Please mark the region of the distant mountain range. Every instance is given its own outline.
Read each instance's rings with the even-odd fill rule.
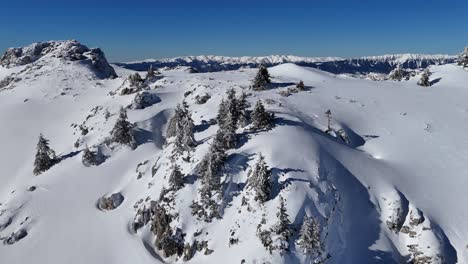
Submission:
[[[120,63],[115,63],[115,65],[132,70],[142,71],[147,69],[151,66],[154,68],[174,68],[183,66],[192,68],[194,72],[211,72],[235,70],[242,68],[254,68],[261,64],[269,67],[285,63],[293,63],[297,65],[315,68],[337,74],[345,73],[356,74],[379,73],[387,74],[398,65],[406,69],[416,69],[425,68],[431,65],[441,65],[455,62],[457,56],[447,55],[404,54],[397,54],[395,55],[389,55],[362,57],[354,58],[324,57],[301,57],[295,56],[275,55],[260,57],[236,57],[214,56],[194,56],[180,57],[165,59],[154,59],[139,61]]]

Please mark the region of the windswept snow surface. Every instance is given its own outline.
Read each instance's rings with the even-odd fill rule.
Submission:
[[[377,82],[340,76],[292,64],[284,64],[269,68],[273,83],[266,91],[255,92],[247,89],[256,73],[255,69],[208,73],[189,73],[183,69],[162,71],[163,77],[150,85],[150,92],[156,94],[162,101],[141,110],[128,110],[129,120],[136,123],[137,149],[122,146],[106,147],[105,142],[118,115],[119,108],[130,104],[136,94],[122,96],[114,93],[132,71],[116,68],[119,78],[99,80],[84,66],[51,58],[38,70],[20,74],[22,67],[0,68],[0,78],[16,72],[21,79],[0,91],[0,202],[0,237],[4,239],[19,230],[27,230],[27,236],[13,244],[0,243],[0,263],[115,263],[184,263],[181,258],[165,258],[154,248],[154,238],[147,225],[135,234],[129,229],[137,208],[151,199],[156,201],[167,182],[171,144],[165,143],[165,128],[175,106],[185,98],[192,112],[198,144],[189,162],[178,161],[187,179],[185,186],[177,194],[175,210],[180,216],[170,224],[183,230],[187,242],[196,237],[207,242],[212,254],[196,253],[189,263],[264,263],[309,263],[310,259],[303,255],[295,244],[298,234],[294,232],[288,254],[268,253],[255,234],[263,214],[267,225],[275,224],[279,195],[284,196],[292,227],[299,229],[304,214],[317,218],[322,228],[322,238],[329,257],[326,263],[404,263],[411,259],[410,246],[415,247],[435,263],[468,263],[468,215],[467,174],[468,140],[466,136],[468,112],[468,72],[452,64],[431,67],[433,84],[430,88],[416,85],[419,76],[404,82],[385,81]],[[229,151],[223,178],[225,203],[222,218],[206,224],[192,216],[189,206],[196,197],[200,182],[194,169],[208,149],[218,125],[208,122],[215,118],[219,103],[228,88],[249,92],[248,101],[253,106],[257,100],[263,100],[268,111],[276,113],[275,126],[271,131],[253,132],[239,129],[240,145]],[[248,173],[260,154],[265,156],[273,175],[273,190],[270,200],[263,205],[253,204],[254,210],[249,211],[241,205]],[[64,160],[38,176],[32,174],[36,142],[42,132],[52,147]],[[86,146],[99,146],[108,158],[99,166],[85,167],[81,161],[81,150]],[[124,202],[113,211],[102,211],[97,208],[98,199],[118,192],[124,196]],[[349,144],[325,132],[327,121],[323,112],[331,109],[333,130],[343,129],[349,138]],[[293,86],[302,79],[308,90],[283,97],[277,93]],[[195,104],[195,96],[206,94],[212,97],[204,104]],[[73,124],[84,124],[90,131],[85,135]],[[239,243],[229,246],[228,241],[234,231]]]

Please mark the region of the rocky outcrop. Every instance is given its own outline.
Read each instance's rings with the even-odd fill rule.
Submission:
[[[7,49],[4,54],[0,58],[0,65],[7,68],[31,64],[45,57],[57,58],[69,61],[77,61],[90,67],[98,78],[113,78],[118,77],[114,69],[108,63],[102,50],[98,48],[93,48],[91,49],[75,40],[70,40],[66,41],[52,41],[35,43],[29,46],[13,48]]]
[[[98,207],[99,209],[104,211],[113,210],[120,206],[124,200],[124,198],[122,194],[118,193],[115,193],[111,195],[106,197],[107,196],[102,197],[98,202]]]
[[[6,245],[11,245],[26,237],[28,235],[27,231],[21,229],[17,231],[12,233],[12,234],[4,239],[3,243]]]

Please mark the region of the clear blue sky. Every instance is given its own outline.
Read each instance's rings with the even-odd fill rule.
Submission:
[[[233,1],[213,0],[120,1],[96,0],[85,0],[75,1],[3,0],[0,18],[0,49],[54,39],[76,39],[91,47],[102,47],[110,61],[124,61],[141,59],[208,54],[237,56],[246,55],[290,54],[302,56],[341,56],[345,57],[394,53],[442,53],[455,54],[468,44],[468,0],[395,0],[391,1],[377,0],[350,0],[346,1],[330,0],[286,1],[242,0]]]

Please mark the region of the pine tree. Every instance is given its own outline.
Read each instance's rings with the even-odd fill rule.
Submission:
[[[458,65],[462,66],[464,68],[468,66],[468,47],[465,47],[464,52],[460,53],[457,60]]]
[[[154,78],[156,75],[156,74],[151,64],[150,65],[147,71],[146,80],[150,80]]]
[[[223,134],[223,140],[222,140],[224,148],[228,149],[236,147],[237,141],[237,136],[236,131],[238,124],[240,113],[238,107],[238,103],[234,89],[228,89],[226,93],[227,94],[226,99],[222,99],[218,109],[217,120],[219,128],[219,133]]]
[[[194,137],[194,126],[195,128],[194,122],[191,116],[191,112],[187,112],[185,117],[183,121],[183,144],[186,150],[190,149],[196,145],[196,141]]]
[[[285,206],[284,200],[282,196],[280,196],[280,206],[279,204],[277,215],[276,213],[277,219],[277,223],[274,228],[274,231],[279,237],[280,242],[279,249],[284,251],[289,249],[289,239],[292,234],[291,232],[290,225],[291,223],[288,217],[287,210]]]
[[[218,109],[217,118],[216,116],[217,123],[219,127],[220,128],[226,127],[225,126],[225,120],[226,114],[228,110],[227,110],[228,108],[226,103],[224,99],[225,98],[223,98],[220,103]]]
[[[305,215],[302,223],[298,241],[297,242],[304,254],[313,255],[317,256],[321,254],[323,247],[321,240],[321,236],[319,224],[317,220],[312,218],[309,218]]]
[[[121,107],[119,117],[114,126],[114,127],[111,132],[112,141],[117,143],[130,145],[135,142],[132,133],[132,124],[128,121],[127,112],[125,108]]]
[[[176,109],[176,114],[174,118],[171,122],[170,126],[173,126],[174,131],[175,135],[175,147],[174,151],[179,154],[181,154],[185,151],[190,151],[196,144],[194,136],[194,124],[187,104],[183,101],[183,109],[178,106],[179,110]]]
[[[180,104],[179,103],[176,107],[174,115],[173,115],[168,124],[168,126],[166,132],[166,137],[169,138],[177,135],[176,134],[177,127],[183,119],[185,114]]]
[[[396,68],[390,72],[389,77],[391,80],[395,80],[400,81],[404,78],[404,73],[400,65],[398,64]]]
[[[239,115],[238,108],[237,110],[238,105],[236,96],[236,92],[231,88],[232,89],[228,89],[226,93],[227,95],[226,100],[227,106],[227,110],[231,115],[231,119],[230,121],[231,123],[227,125],[232,125],[237,128],[237,124]]]
[[[233,148],[237,145],[236,122],[231,112],[228,112],[226,117],[225,120],[225,127],[220,129],[220,133],[223,135],[223,146],[225,149],[229,149]]]
[[[252,114],[252,125],[254,129],[268,129],[274,126],[273,122],[274,118],[274,115],[267,112],[266,111],[261,101],[259,99],[256,104],[254,110]]]
[[[138,72],[129,75],[128,78],[130,85],[130,86],[139,87],[143,81],[143,80]]]
[[[429,69],[430,68],[426,68],[422,74],[420,79],[418,83],[418,85],[426,87],[431,86],[430,79],[431,74],[432,74]]]
[[[249,118],[247,110],[248,105],[247,104],[247,95],[243,90],[242,92],[237,100],[237,104],[238,118],[238,127],[241,128],[242,128],[248,125],[248,120]]]
[[[305,90],[305,86],[303,81],[301,80],[296,86],[296,87],[299,91],[303,91]]]
[[[261,65],[253,81],[252,86],[253,90],[257,90],[257,91],[261,90],[265,90],[268,84],[272,83],[271,82],[269,73],[267,69],[264,65]]]
[[[35,158],[34,165],[33,174],[36,175],[40,174],[45,171],[46,171],[50,168],[57,163],[57,161],[55,153],[49,146],[49,141],[48,140],[44,138],[42,134],[39,135],[39,140],[37,144],[37,150]]]
[[[216,192],[220,191],[221,187],[220,182],[220,171],[223,166],[226,156],[223,144],[223,135],[220,130],[218,130],[208,152],[202,161],[200,166],[199,173],[202,180],[202,185],[201,194],[205,196],[209,196],[213,191]]]
[[[332,131],[331,126],[332,114],[330,109],[329,109],[325,112],[325,116],[327,119],[327,128],[326,132]]]
[[[170,189],[175,190],[175,191],[181,189],[184,185],[184,176],[180,170],[180,168],[177,164],[173,163],[171,174],[169,176],[169,183]]]
[[[252,188],[255,192],[255,200],[260,201],[258,202],[263,203],[268,200],[271,193],[271,171],[268,167],[262,154],[260,152],[259,158],[255,165],[252,173],[249,179],[248,186],[251,190]]]
[[[87,145],[83,151],[82,158],[82,162],[85,166],[89,167],[90,166],[97,165],[97,162],[96,153],[92,152],[88,147]]]

